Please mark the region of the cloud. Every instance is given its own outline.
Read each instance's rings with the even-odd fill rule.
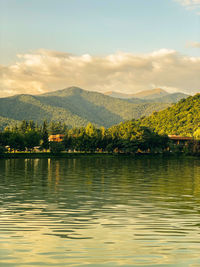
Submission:
[[[200,11],[200,0],[174,0],[179,3],[183,6],[188,9],[193,9],[199,11]],[[199,14],[199,12],[196,13]]]
[[[198,48],[200,48],[200,42],[189,42],[187,45],[187,47]]]
[[[23,93],[32,94],[38,94],[54,90],[61,89],[71,86],[78,86],[87,90],[103,92],[110,91],[120,91],[126,93],[132,93],[157,87],[166,88],[170,92],[179,91],[190,93],[198,92],[200,88],[200,57],[191,57],[182,55],[173,50],[162,49],[148,54],[136,54],[120,52],[103,57],[97,56],[92,56],[87,54],[79,56],[66,53],[62,53],[54,51],[40,50],[28,54],[18,55],[19,60],[15,64],[8,66],[4,66],[0,65],[0,96],[6,96]]]

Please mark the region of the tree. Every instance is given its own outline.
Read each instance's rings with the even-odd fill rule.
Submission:
[[[85,131],[84,140],[86,144],[86,150],[89,151],[95,151],[98,147],[100,143],[102,138],[101,139],[101,135],[102,131],[101,130],[96,128],[92,123],[90,123],[86,126]]]
[[[25,133],[24,138],[25,136],[25,145],[28,150],[32,150],[35,146],[39,146],[41,137],[39,133],[35,131],[31,130],[32,131],[27,131],[29,132]]]
[[[61,122],[54,122],[54,121],[50,123],[49,129],[49,133],[52,134],[65,134],[67,127],[65,124],[61,124]]]
[[[200,140],[200,128],[198,128],[194,133],[193,135],[195,139]]]
[[[47,123],[45,120],[43,123],[41,136],[42,140],[42,145],[43,149],[46,149],[46,151],[49,147],[48,132],[47,127]]]
[[[30,120],[28,124],[28,131],[35,131],[35,122],[31,120]]]
[[[24,150],[25,147],[24,138],[22,134],[16,132],[12,132],[14,133],[11,133],[8,140],[8,145],[9,143],[10,148],[14,150],[14,152],[17,150],[22,150],[20,151]]]
[[[27,130],[28,126],[28,122],[25,120],[23,120],[20,125],[19,127],[19,131],[23,134],[25,134],[25,133]]]
[[[2,154],[6,151],[5,147],[0,145],[0,154]]]
[[[11,133],[11,132],[7,130],[1,133],[0,134],[0,145],[5,146],[9,145],[9,140]]]
[[[53,153],[59,153],[63,151],[64,151],[65,147],[64,149],[64,146],[62,142],[50,142],[49,148],[50,146],[50,152]]]

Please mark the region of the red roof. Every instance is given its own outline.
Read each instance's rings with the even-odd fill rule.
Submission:
[[[172,140],[181,140],[185,141],[189,140],[193,140],[193,138],[191,137],[187,137],[175,135],[168,135],[168,137]]]
[[[49,141],[52,142],[52,141],[59,142],[63,141],[64,137],[64,135],[62,134],[58,134],[56,135],[50,135],[49,137]]]

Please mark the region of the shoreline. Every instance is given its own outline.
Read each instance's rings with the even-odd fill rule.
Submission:
[[[84,152],[60,153],[40,152],[26,153],[21,152],[23,153],[8,153],[0,154],[0,159],[33,159],[54,158],[66,158],[91,157],[127,157],[131,158],[146,157],[152,158],[157,157],[194,157],[196,158],[200,156],[199,154],[194,154],[174,153],[135,153],[131,154],[121,153],[94,153]]]

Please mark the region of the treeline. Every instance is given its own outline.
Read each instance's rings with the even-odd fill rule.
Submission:
[[[133,153],[140,151],[145,152],[162,152],[166,150],[169,145],[169,138],[165,135],[159,135],[148,128],[140,125],[139,121],[133,120],[132,121],[128,121],[106,129],[104,127],[96,128],[93,124],[89,123],[86,127],[82,127],[69,129],[66,125],[59,122],[58,123],[54,122],[48,124],[45,120],[42,125],[39,125],[33,121],[22,121],[19,126],[9,127],[5,128],[4,131],[0,132],[0,150],[1,152],[7,148],[11,151],[31,151],[36,147],[42,150],[49,150],[54,153],[64,151],[76,151],[93,152],[97,151],[102,152],[110,152]],[[49,142],[48,137],[53,134],[64,134],[63,142]]]

